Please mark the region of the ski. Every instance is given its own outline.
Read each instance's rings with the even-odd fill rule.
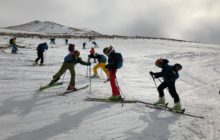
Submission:
[[[119,103],[135,103],[138,101],[130,100],[126,100],[123,98],[117,101],[113,101],[108,99],[109,98],[99,98],[87,97],[87,98],[83,100],[88,101],[101,102],[106,102]]]
[[[205,118],[202,116],[200,116],[188,113],[185,112],[185,108],[184,108],[180,111],[174,111],[169,107],[165,105],[163,106],[158,106],[152,105],[148,103],[142,102],[141,100],[141,103],[144,103],[146,107],[153,108],[151,109],[156,109],[168,111],[174,113],[176,113],[182,115],[193,117],[203,119]]]
[[[71,93],[76,92],[78,91],[86,88],[90,86],[89,85],[85,85],[85,86],[78,88],[76,89],[78,90],[66,90],[65,92],[57,94],[59,96],[64,96]]]
[[[56,83],[55,83],[51,85],[47,84],[48,85],[42,86],[38,89],[41,91],[42,91],[46,89],[50,88],[61,85],[65,82],[58,82]]]

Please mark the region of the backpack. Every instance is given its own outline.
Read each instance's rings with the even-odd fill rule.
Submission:
[[[10,39],[9,43],[12,44],[13,43],[13,39]]]
[[[101,62],[107,63],[106,62],[107,60],[105,56],[103,55],[101,55]]]
[[[118,69],[122,67],[123,65],[123,58],[121,53],[115,53],[115,55],[117,62],[117,67]]]

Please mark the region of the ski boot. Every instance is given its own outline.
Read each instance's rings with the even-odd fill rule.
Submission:
[[[177,112],[181,112],[182,110],[182,108],[180,102],[176,102],[175,104],[174,102],[174,107],[171,108],[171,111]]]
[[[165,102],[165,98],[164,97],[160,97],[157,102],[154,103],[155,106],[165,106],[166,105]]]
[[[33,65],[38,65],[38,63],[39,62],[35,61],[34,60]]]
[[[57,82],[60,78],[56,76],[53,76],[53,80],[48,84],[51,85],[52,85]]]
[[[100,77],[96,74],[94,74],[94,75],[89,78],[98,78]]]
[[[71,84],[70,84],[66,90],[70,90],[75,91],[78,89],[76,88],[75,87],[75,86]]]
[[[107,99],[113,101],[118,101],[122,99],[120,95],[114,96],[114,95],[110,97]]]

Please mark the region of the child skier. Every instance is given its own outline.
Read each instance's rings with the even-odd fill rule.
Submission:
[[[98,64],[96,64],[93,68],[94,75],[90,77],[93,78],[99,78],[97,71],[98,68],[102,68],[102,69],[105,73],[107,77],[107,80],[109,80],[109,76],[108,71],[105,67],[106,65],[106,60],[107,60],[105,56],[101,54],[96,53],[94,56],[94,57],[90,55],[89,54],[89,59],[92,58],[97,59],[98,60]]]
[[[12,38],[11,38],[9,42],[10,43],[10,47],[12,47],[12,51],[11,52],[12,54],[16,54],[17,52],[17,46],[16,41],[16,37]]]
[[[160,72],[155,73],[151,71],[150,70],[150,75],[154,78],[156,78],[163,77],[164,81],[158,86],[159,98],[159,99],[156,103],[155,101],[155,105],[165,105],[165,99],[163,90],[166,88],[168,88],[168,90],[171,96],[173,97],[174,101],[174,107],[172,107],[172,110],[175,111],[180,111],[182,110],[180,102],[179,96],[176,91],[175,84],[175,82],[179,77],[178,71],[182,69],[182,67],[181,65],[177,63],[174,65],[168,65],[168,63],[169,61],[165,59],[158,59],[157,61],[156,59],[155,65],[162,69],[162,71]]]
[[[90,59],[93,58],[94,58],[94,63],[96,63],[96,59],[94,57],[95,53],[95,49],[93,48],[91,48],[90,53],[91,54],[87,57],[89,57],[88,60],[90,63]]]
[[[109,73],[109,77],[112,90],[112,95],[109,99],[109,100],[116,101],[121,100],[121,97],[118,85],[116,82],[116,75],[117,69],[122,67],[123,62],[122,55],[120,53],[116,53],[115,51],[110,49],[110,47],[107,47],[103,49],[103,53],[108,56],[108,64],[106,66],[107,70],[108,68]]]
[[[40,66],[42,66],[44,62],[44,58],[43,54],[45,50],[48,50],[48,46],[46,42],[39,44],[36,49],[37,50],[37,54],[38,56],[35,60],[33,64],[33,65],[37,65],[39,60],[41,59],[40,64]]]
[[[78,63],[83,64],[81,65],[86,65],[88,66],[92,64],[89,61],[88,63],[83,61],[82,61],[81,57],[78,56],[80,56],[80,52],[78,50],[74,50],[74,48],[73,47],[69,47],[69,49],[70,53],[64,58],[64,61],[59,71],[53,76],[53,80],[48,84],[51,85],[55,83],[59,80],[61,75],[65,72],[66,72],[67,68],[69,70],[71,75],[71,79],[68,87],[67,90],[71,90],[75,91],[78,89],[75,86],[75,71],[74,66]]]

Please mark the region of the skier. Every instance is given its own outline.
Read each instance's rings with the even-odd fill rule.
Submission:
[[[86,49],[86,42],[84,42],[83,45],[83,49]]]
[[[107,70],[108,68],[109,73],[109,77],[112,90],[112,96],[108,98],[110,99],[108,100],[116,101],[121,100],[121,97],[118,85],[116,82],[116,75],[117,69],[121,68],[123,63],[123,59],[121,54],[120,53],[116,53],[115,51],[110,49],[110,47],[107,47],[103,49],[103,53],[108,56],[108,64],[106,66]]]
[[[17,52],[17,46],[16,41],[16,37],[12,38],[11,38],[9,42],[10,43],[10,47],[12,47],[12,51],[11,52],[12,54],[16,54]]]
[[[94,57],[95,55],[95,49],[92,47],[90,51],[90,55],[88,55],[88,60],[90,63],[90,59],[93,58],[94,58],[94,63],[96,63],[96,58]]]
[[[68,45],[68,39],[65,39],[65,45]]]
[[[94,46],[94,48],[98,48],[98,46],[96,42],[94,40],[92,43]]]
[[[165,105],[165,99],[163,90],[166,88],[168,88],[168,90],[171,96],[173,97],[174,101],[174,107],[172,107],[172,110],[175,111],[180,111],[182,110],[180,102],[179,96],[176,91],[175,84],[175,82],[179,77],[178,71],[182,69],[182,67],[181,65],[177,63],[174,65],[169,65],[168,62],[170,62],[166,59],[162,59],[162,58],[155,61],[155,65],[162,69],[162,71],[160,72],[155,73],[151,71],[150,70],[150,75],[155,78],[163,77],[164,81],[158,86],[159,97],[158,101],[153,104],[158,105]]]
[[[98,68],[102,68],[102,69],[105,73],[107,77],[107,80],[109,80],[109,76],[108,71],[105,67],[106,65],[106,60],[107,60],[105,56],[101,54],[96,53],[94,56],[94,57],[90,55],[88,57],[90,58],[88,59],[93,58],[98,60],[98,64],[96,64],[93,68],[94,75],[90,77],[93,78],[99,78],[97,71]]]
[[[81,63],[79,64],[90,66],[91,64],[92,63],[88,62],[89,63],[82,61],[81,57],[78,56],[80,56],[80,52],[78,50],[74,50],[74,48],[73,47],[69,47],[69,50],[71,50],[67,56],[65,56],[64,61],[59,71],[53,76],[53,80],[48,84],[51,85],[55,83],[59,80],[61,75],[65,72],[66,72],[67,68],[69,70],[71,75],[71,79],[69,85],[67,89],[68,90],[76,91],[78,89],[75,86],[75,71],[74,67],[77,63]]]
[[[48,50],[48,46],[46,42],[39,44],[36,49],[37,50],[37,54],[38,56],[35,60],[33,64],[33,65],[37,65],[39,60],[41,59],[40,64],[40,66],[42,66],[44,62],[44,56],[43,55],[45,50]]]

